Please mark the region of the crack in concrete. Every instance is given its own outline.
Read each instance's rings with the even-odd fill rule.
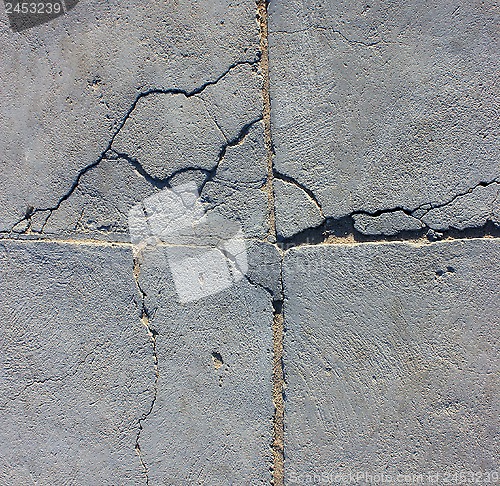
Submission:
[[[444,207],[469,194],[477,188],[499,183],[497,178],[490,181],[482,181],[463,193],[454,195],[450,200],[440,203],[424,203],[413,209],[401,206],[373,211],[357,210],[341,218],[326,218],[321,205],[313,191],[293,178],[276,170],[273,163],[274,150],[271,131],[271,105],[270,94],[268,28],[268,4],[266,0],[257,0],[257,16],[259,24],[261,53],[254,61],[240,61],[231,66],[215,80],[210,81],[191,91],[176,89],[153,89],[139,93],[115,131],[105,149],[97,159],[80,170],[68,191],[62,195],[54,206],[45,208],[28,208],[24,217],[15,224],[11,230],[26,220],[28,225],[25,231],[30,232],[32,216],[37,213],[49,212],[41,228],[42,233],[53,212],[58,210],[63,202],[70,198],[78,187],[83,177],[105,160],[125,160],[149,183],[157,189],[170,188],[172,179],[177,175],[190,171],[199,171],[206,175],[200,190],[200,195],[207,182],[215,180],[219,166],[229,148],[241,144],[254,124],[263,121],[267,161],[267,178],[264,188],[268,195],[269,232],[267,242],[276,246],[281,253],[279,275],[283,292],[283,258],[286,251],[295,246],[339,243],[339,238],[344,238],[343,243],[365,242],[410,241],[422,241],[430,243],[433,239],[480,238],[487,236],[500,236],[500,228],[488,223],[481,228],[471,228],[457,232],[451,231],[429,234],[430,229],[427,225],[421,230],[403,231],[393,237],[385,235],[365,236],[354,228],[353,219],[355,215],[379,216],[400,211],[409,216],[419,220],[432,209]],[[260,63],[264,79],[262,92],[263,100],[263,116],[244,125],[237,136],[229,141],[213,116],[209,114],[226,141],[219,152],[217,163],[210,169],[192,166],[178,169],[165,178],[158,178],[148,173],[139,160],[128,154],[113,150],[113,143],[142,98],[153,95],[182,94],[187,98],[198,95],[209,86],[214,85],[239,65]],[[277,299],[271,289],[254,281],[239,269],[250,284],[263,289],[271,296],[273,309],[273,372],[272,397],[274,405],[272,449],[273,456],[272,481],[273,486],[284,485],[284,408],[286,383],[283,359],[283,341],[285,333],[284,321],[286,300],[283,296]],[[294,236],[277,242],[275,206],[273,186],[274,178],[296,185],[315,203],[321,216],[325,221],[320,227],[308,228]],[[141,450],[140,440],[144,422],[153,412],[158,395],[159,369],[157,346],[158,333],[151,325],[151,316],[146,305],[146,294],[139,282],[141,267],[140,255],[133,259],[133,276],[140,298],[137,303],[141,321],[146,329],[151,342],[155,374],[152,399],[149,408],[138,420],[135,450],[141,463],[147,484],[149,484],[149,471]],[[373,47],[390,43],[382,40],[369,43],[350,39],[341,32],[332,28],[316,26],[305,30],[315,29],[332,31],[352,46]],[[64,241],[73,244],[96,244],[72,240]],[[35,381],[26,386],[19,394],[23,393],[28,387],[39,382]],[[39,383],[51,380],[59,381],[67,376],[58,379],[48,378]],[[414,215],[416,211],[425,211],[418,217]],[[98,242],[101,244],[115,245],[120,243]],[[294,32],[272,32],[287,34]]]
[[[324,219],[327,219],[324,215],[322,207],[315,195],[311,190],[304,185],[300,183],[294,178],[281,173],[275,169],[273,171],[273,175],[275,179],[278,179],[293,185],[301,190],[314,202],[317,207],[321,217]]]
[[[82,177],[100,164],[103,160],[116,160],[121,159],[125,160],[149,183],[154,187],[160,189],[167,188],[171,188],[171,180],[176,176],[183,173],[191,171],[199,171],[204,173],[206,177],[200,188],[200,194],[207,182],[215,180],[220,163],[222,162],[228,149],[239,145],[243,142],[253,126],[258,122],[262,121],[263,117],[259,117],[244,125],[236,137],[228,141],[221,147],[216,164],[210,169],[195,166],[185,167],[178,169],[165,178],[160,178],[153,176],[147,172],[138,159],[126,153],[118,151],[111,147],[106,152],[102,154],[98,162],[91,164],[82,170],[77,177],[76,185],[70,189],[68,197],[63,196],[56,207],[52,208],[40,209],[28,208],[24,218],[14,225],[14,227],[26,220],[28,221],[28,226],[21,234],[29,234],[31,227],[31,218],[37,212],[50,211],[42,225],[39,233],[43,233],[45,227],[53,212],[78,189],[78,186]]]
[[[28,225],[24,232],[29,232],[33,215],[40,212],[49,212],[43,223],[40,232],[42,232],[51,216],[54,211],[58,210],[63,202],[70,198],[78,186],[82,177],[88,172],[99,165],[102,161],[106,159],[106,155],[111,149],[115,139],[122,129],[136,108],[138,103],[141,99],[152,95],[161,94],[181,94],[188,98],[195,96],[203,92],[207,87],[215,85],[237,67],[243,65],[254,65],[260,62],[261,55],[259,53],[255,59],[250,61],[246,60],[242,61],[238,61],[234,63],[214,80],[209,81],[198,87],[190,91],[177,88],[171,88],[167,89],[159,88],[155,88],[141,92],[138,94],[116,129],[106,147],[101,153],[97,159],[81,169],[77,174],[75,179],[66,193],[61,196],[55,205],[44,208],[40,208],[28,207],[25,215],[13,225],[10,231],[11,232],[20,224],[27,221]]]
[[[457,199],[465,196],[471,193],[479,187],[486,187],[493,184],[499,184],[498,177],[488,181],[481,181],[472,187],[461,193],[455,195],[445,202],[438,203],[426,202],[412,209],[403,206],[399,206],[372,211],[362,210],[356,210],[349,214],[349,216],[353,216],[359,214],[370,216],[378,216],[398,211],[404,212],[406,215],[411,216],[419,220],[432,209],[441,208],[453,203]],[[420,216],[415,216],[415,212],[421,210],[425,212]]]
[[[431,210],[444,207],[451,204],[461,197],[465,197],[479,187],[487,187],[494,184],[500,184],[498,177],[490,180],[479,182],[462,193],[456,194],[446,201],[438,203],[426,202],[412,209],[404,206],[397,206],[373,211],[365,210],[356,210],[340,218],[325,217],[321,204],[312,190],[292,177],[273,169],[274,178],[290,183],[300,189],[315,203],[321,216],[326,221],[320,226],[307,228],[289,238],[280,238],[278,242],[280,248],[289,248],[295,246],[316,244],[343,243],[337,239],[343,237],[345,243],[356,241],[395,241],[419,239],[426,235],[431,241],[435,239],[450,239],[471,238],[489,236],[499,236],[500,228],[489,222],[478,228],[474,227],[458,230],[451,229],[438,233],[421,220]],[[355,229],[353,217],[357,215],[364,215],[374,217],[397,212],[401,212],[419,221],[424,227],[419,230],[401,230],[395,235],[366,235]]]
[[[303,246],[326,245],[346,245],[364,243],[377,243],[404,242],[421,245],[426,244],[431,244],[437,241],[462,240],[485,238],[500,238],[500,227],[489,221],[482,226],[458,230],[452,228],[439,232],[425,226],[418,230],[403,230],[393,235],[378,234],[374,235],[363,234],[355,228],[353,218],[349,215],[341,218],[328,218],[321,226],[306,229],[288,238],[279,240],[277,245],[281,250],[286,251],[291,248]]]
[[[268,27],[268,0],[256,0],[257,12],[256,17],[259,25],[259,33],[261,57],[260,64],[261,71],[263,78],[262,93],[263,111],[264,133],[264,139],[266,151],[267,167],[267,179],[263,189],[267,194],[269,228],[268,235],[268,241],[272,243],[276,242],[276,234],[275,207],[273,186],[274,170],[273,164],[274,148],[271,129],[271,108],[270,85]]]
[[[143,457],[140,444],[140,436],[143,429],[143,423],[153,411],[156,401],[158,392],[159,370],[158,357],[156,343],[158,333],[150,324],[150,313],[147,308],[145,301],[147,294],[141,287],[139,279],[140,275],[140,254],[133,258],[133,275],[140,299],[140,303],[137,303],[141,313],[141,321],[147,330],[152,346],[152,350],[154,362],[154,370],[155,376],[153,397],[149,408],[138,421],[138,428],[135,445],[135,450],[141,463],[145,477],[146,485],[149,485],[149,471],[146,463]]]
[[[116,160],[120,158],[125,160],[150,184],[157,189],[172,188],[171,182],[173,178],[183,173],[191,171],[197,171],[205,174],[205,179],[200,188],[200,196],[206,183],[215,180],[219,166],[226,154],[228,148],[238,146],[243,142],[253,126],[262,120],[262,116],[243,126],[237,136],[231,140],[227,141],[221,148],[219,152],[216,164],[211,169],[195,166],[183,167],[176,170],[164,178],[160,178],[150,175],[137,158],[129,154],[111,148],[110,151],[113,155],[111,160]]]

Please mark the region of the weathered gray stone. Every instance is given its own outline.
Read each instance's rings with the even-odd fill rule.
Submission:
[[[388,236],[395,235],[403,231],[415,231],[424,228],[425,226],[420,220],[407,214],[401,210],[388,213],[384,213],[378,216],[372,216],[365,214],[357,214],[353,215],[354,225],[355,229],[366,235],[386,235]]]
[[[206,110],[202,101],[196,97],[187,98],[182,94],[159,94],[142,98],[137,104],[134,110],[113,142],[112,148],[119,153],[124,153],[137,159],[149,174],[159,179],[163,179],[183,168],[191,167],[209,169],[216,165],[219,153],[224,143],[224,137],[214,121]]]
[[[279,179],[275,179],[273,183],[273,187],[275,198],[276,228],[278,237],[284,239],[289,238],[303,230],[321,225],[324,220],[320,209],[312,198],[299,187],[291,183],[283,181]]]
[[[60,484],[144,484],[143,468],[135,450],[139,421],[147,412],[154,397],[154,364],[152,346],[146,330],[140,321],[140,314],[136,304],[137,292],[132,273],[132,251],[127,248],[90,245],[75,245],[39,242],[14,242],[2,241],[0,255],[0,287],[2,295],[0,353],[2,362],[0,382],[0,484],[18,485],[33,484],[47,485]]]
[[[62,202],[56,211],[35,214],[30,224],[25,221],[19,231],[24,231],[28,226],[34,232],[50,234],[66,234],[128,240],[128,214],[131,208],[153,194],[157,194],[168,183],[170,187],[192,182],[197,185],[201,198],[205,203],[205,210],[215,212],[231,221],[240,221],[246,237],[264,239],[269,232],[267,195],[262,189],[267,177],[267,171],[262,122],[256,122],[250,126],[239,142],[227,146],[223,155],[218,162],[220,148],[216,143],[217,155],[207,168],[216,170],[213,175],[197,170],[183,171],[165,181],[148,173],[142,173],[142,167],[132,160],[114,157],[102,160],[99,164],[86,172],[80,179],[78,186],[69,198]],[[131,147],[140,144],[136,135],[129,143]],[[191,119],[186,117],[186,127]],[[168,167],[165,162],[158,167]],[[186,239],[185,243],[197,243]],[[171,167],[168,173],[174,174]],[[176,146],[174,141],[170,146]],[[206,182],[210,176],[211,182]]]
[[[236,139],[243,125],[262,117],[262,100],[261,96],[262,86],[262,77],[257,65],[244,64],[236,67],[231,71],[231,75],[223,78],[215,85],[203,91],[199,96],[205,103],[207,110],[219,127],[228,141]]]
[[[469,193],[458,197],[448,204],[444,206],[427,211],[421,218],[424,223],[431,228],[437,230],[447,230],[451,228],[461,230],[468,228],[480,227],[485,225],[489,221],[500,225],[500,183],[496,182],[486,186],[478,186]]]
[[[82,177],[78,186],[72,196],[61,204],[59,208],[48,217],[46,225],[33,227],[33,231],[50,234],[81,233],[100,238],[103,234],[112,233],[116,240],[118,234],[122,235],[124,240],[128,240],[128,213],[133,206],[147,197],[160,191],[135,170],[133,166],[125,159],[110,160],[105,159],[97,166],[89,171]]]
[[[383,474],[387,475],[441,473],[439,484],[444,483],[444,473],[476,473],[498,471],[500,452],[498,442],[498,349],[500,310],[498,274],[500,270],[500,240],[491,239],[447,242],[419,246],[405,243],[320,246],[291,249],[285,256],[284,271],[285,358],[284,363],[286,385],[285,416],[285,474],[288,484],[306,484],[308,476],[331,473],[346,478],[350,474]],[[373,482],[358,479],[358,485]]]
[[[165,261],[162,247],[144,252],[139,281],[146,296],[145,305],[151,317],[148,324],[157,332],[156,343],[159,375],[156,400],[152,411],[144,422],[140,437],[141,451],[148,470],[150,484],[268,484],[270,479],[273,404],[271,399],[272,323],[271,297],[267,291],[243,279],[220,293],[214,294],[192,302],[181,304]],[[184,251],[179,248],[179,259]]]
[[[223,157],[218,164],[215,179],[218,182],[224,183],[231,187],[239,187],[237,188],[249,187],[262,188],[267,179],[267,167],[266,152],[264,142],[264,131],[262,122],[257,122],[250,127],[248,132],[240,142],[233,146],[228,146]]]
[[[247,114],[253,119],[261,96],[254,97],[260,79],[255,73],[249,74],[237,63],[254,63],[258,60],[259,43],[254,1],[229,3],[222,1],[182,1],[166,6],[162,3],[140,3],[131,0],[102,2],[81,2],[67,14],[50,22],[19,33],[10,30],[5,15],[0,20],[0,42],[3,47],[0,87],[4,100],[0,108],[0,151],[3,176],[0,180],[0,231],[7,231],[24,216],[28,207],[41,208],[53,207],[70,188],[80,170],[98,159],[106,149],[140,94],[155,90],[175,90],[191,93],[219,80],[229,71],[235,73],[236,85],[225,79],[224,92],[212,92],[210,99],[217,107],[240,106],[238,110],[218,114],[221,125],[230,139],[240,118]],[[169,160],[160,162],[171,164],[180,162]],[[249,84],[239,84],[244,77]],[[148,133],[153,140],[155,133]]]
[[[267,55],[258,51],[266,44],[264,2],[215,0],[154,2],[88,0],[49,23],[15,34],[0,17],[0,89],[5,98],[0,108],[0,278],[2,326],[0,344],[0,485],[257,484],[281,484],[281,443],[280,362],[285,370],[285,459],[287,485],[319,482],[311,473],[405,473],[494,471],[498,466],[498,301],[499,239],[428,243],[339,245],[336,236],[352,241],[361,233],[382,239],[426,228],[428,238],[457,237],[457,230],[477,235],[499,226],[495,91],[498,66],[497,14],[492,0],[458,6],[449,2],[370,3],[300,0],[270,1],[271,133],[268,126]],[[288,247],[307,239],[319,242],[330,232],[327,243],[285,252],[269,241]],[[280,356],[282,330],[285,334],[285,360]]]
[[[281,281],[281,261],[282,257],[276,245],[258,241],[247,241],[248,263],[248,270],[246,275],[250,282],[261,286],[269,291],[272,295],[274,300],[283,300]]]
[[[498,17],[493,2],[457,4],[448,0],[432,5],[426,2],[374,3],[326,0],[320,3],[310,0],[270,1],[270,62],[273,142],[275,149],[275,166],[280,173],[293,178],[314,193],[326,217],[340,218],[358,211],[374,211],[401,207],[411,210],[427,203],[435,205],[445,202],[482,182],[490,181],[499,176],[500,168],[494,136],[498,123],[495,87],[499,48],[496,28]]]

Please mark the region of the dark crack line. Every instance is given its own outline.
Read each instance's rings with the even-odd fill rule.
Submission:
[[[419,220],[430,211],[434,209],[441,208],[453,203],[457,199],[471,193],[479,187],[486,187],[493,184],[499,184],[498,177],[489,181],[481,181],[474,186],[461,193],[455,195],[447,201],[440,203],[424,203],[412,209],[402,206],[397,206],[390,208],[382,209],[373,211],[363,210],[355,210],[347,216],[364,215],[376,217],[385,214],[401,211],[407,215]],[[419,217],[414,215],[414,213],[420,210],[426,211]]]
[[[231,140],[222,147],[218,155],[218,159],[216,164],[208,172],[208,176],[202,184],[200,190],[200,194],[202,193],[206,183],[215,180],[217,176],[217,172],[220,164],[224,158],[228,149],[231,147],[234,147],[242,143],[254,125],[262,121],[263,117],[258,117],[258,118],[244,125],[238,134],[235,138]]]
[[[300,189],[314,202],[318,209],[322,218],[326,219],[324,215],[322,207],[315,195],[309,188],[302,184],[292,177],[291,177],[280,172],[273,168],[273,175],[275,179],[281,180],[297,187]]]
[[[481,181],[472,187],[461,193],[455,195],[448,200],[441,203],[424,203],[412,209],[404,206],[400,206],[372,211],[366,210],[356,210],[340,218],[325,217],[320,203],[312,190],[292,177],[273,169],[274,178],[293,184],[304,192],[316,205],[324,222],[316,227],[307,228],[289,238],[279,238],[278,244],[281,249],[287,249],[295,246],[327,243],[330,237],[345,237],[352,235],[356,241],[402,241],[406,239],[412,239],[426,237],[432,241],[445,238],[460,238],[462,234],[464,238],[481,237],[478,235],[497,236],[499,232],[496,226],[488,222],[481,227],[468,228],[463,230],[457,230],[453,228],[439,232],[432,229],[422,219],[431,210],[444,207],[451,204],[456,200],[471,193],[479,187],[487,187],[494,184],[500,184],[498,178],[486,181]],[[401,211],[406,215],[418,221],[424,226],[420,229],[412,230],[402,230],[394,235],[366,235],[355,229],[353,218],[358,215],[376,217]],[[423,211],[422,215],[415,215],[419,211]]]
[[[171,188],[171,180],[178,175],[191,171],[199,171],[205,173],[208,178],[209,170],[204,168],[195,166],[185,167],[176,170],[168,176],[164,178],[155,177],[148,173],[138,159],[124,152],[120,152],[114,149],[110,149],[117,157],[127,161],[149,184],[158,189]]]
[[[449,201],[438,204],[434,204],[430,203],[430,209],[425,209],[424,208],[425,204],[421,205],[412,211],[414,212],[420,209],[426,210],[425,211],[424,215],[428,213],[430,210],[443,207],[453,203],[457,199],[465,196],[471,193],[479,187],[487,187],[493,184],[499,184],[498,177],[489,181],[481,181],[474,186],[463,193],[458,194],[452,197]]]
[[[78,186],[82,177],[87,173],[100,164],[106,158],[106,153],[112,150],[112,146],[115,139],[122,129],[136,108],[141,99],[152,95],[161,94],[181,94],[188,98],[199,94],[204,91],[207,87],[215,85],[233,70],[242,65],[254,65],[260,62],[260,51],[254,60],[239,61],[233,64],[225,71],[214,80],[205,83],[199,87],[189,91],[184,90],[177,88],[161,89],[163,88],[156,88],[141,92],[138,94],[116,129],[106,147],[95,161],[82,168],[77,175],[67,192],[60,197],[57,203],[53,206],[42,208],[36,208],[30,207],[22,218],[14,224],[10,231],[12,232],[14,228],[25,221],[27,221],[30,227],[32,217],[37,213],[44,212],[49,212],[43,224],[40,232],[42,232],[51,216],[54,211],[58,210],[63,202],[70,198]]]
[[[139,281],[140,271],[140,256],[135,256],[133,262],[133,274],[137,289],[140,296],[140,303],[137,303],[141,313],[141,322],[146,328],[151,341],[154,364],[154,371],[155,375],[153,391],[154,390],[152,401],[149,408],[138,421],[138,430],[136,435],[135,450],[140,460],[146,480],[146,485],[149,485],[149,471],[146,463],[143,457],[140,444],[140,438],[143,427],[143,422],[152,414],[157,398],[158,392],[159,370],[159,366],[157,348],[157,340],[158,332],[151,326],[150,321],[153,316],[148,310],[145,302],[147,295],[141,286]]]
[[[236,137],[222,146],[219,152],[216,164],[211,169],[195,166],[183,167],[176,170],[164,178],[159,178],[151,175],[143,166],[138,159],[126,153],[112,149],[109,151],[117,156],[112,159],[121,158],[125,160],[149,183],[154,187],[160,189],[172,187],[171,182],[173,178],[180,174],[192,171],[198,171],[205,174],[205,180],[201,185],[200,194],[207,183],[216,179],[218,169],[227,152],[228,148],[236,146],[242,143],[254,125],[262,120],[262,116],[244,125]]]

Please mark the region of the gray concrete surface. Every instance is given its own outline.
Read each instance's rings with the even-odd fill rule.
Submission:
[[[53,208],[72,186],[79,171],[98,160],[106,150],[132,110],[139,96],[157,90],[173,93],[181,92],[174,98],[180,100],[188,94],[201,93],[206,85],[213,86],[228,72],[234,73],[234,81],[226,81],[219,90],[206,95],[207,111],[217,111],[217,122],[230,140],[239,129],[238,122],[243,119],[242,124],[252,121],[259,108],[260,96],[255,78],[241,71],[257,62],[259,48],[258,27],[255,21],[255,3],[248,1],[235,2],[213,1],[200,3],[183,1],[167,5],[163,3],[140,3],[131,1],[81,2],[68,14],[53,21],[19,33],[10,30],[7,18],[2,15],[0,19],[0,42],[3,47],[0,75],[0,90],[3,99],[0,115],[1,133],[0,145],[1,161],[5,177],[1,178],[0,230],[8,230],[26,214],[27,208]],[[182,160],[156,161],[166,167],[181,164]],[[151,102],[147,98],[139,101],[138,114]],[[186,110],[195,103],[204,102],[186,99]],[[209,151],[216,155],[220,146],[211,146]],[[190,122],[194,127],[201,124],[193,118]],[[209,114],[200,112],[200,116],[206,118]],[[189,165],[202,162],[194,159]]]
[[[321,473],[436,473],[441,485],[447,473],[498,473],[498,249],[500,232],[497,75],[498,67],[498,13],[492,0],[464,3],[271,0],[267,9],[251,0],[153,1],[79,2],[65,14],[18,33],[10,29],[7,17],[0,14],[0,276],[0,361],[0,485],[173,485],[322,484]],[[369,484],[375,480],[358,476],[350,484]]]
[[[500,451],[497,438],[499,407],[497,390],[499,385],[498,352],[500,305],[498,282],[500,247],[498,240],[442,242],[421,246],[404,243],[321,246],[289,250],[284,262],[285,359],[285,476],[291,484],[349,484],[349,474],[385,474],[395,485],[397,475],[441,473],[439,484],[446,484],[445,473],[498,472]],[[322,483],[316,478],[329,474],[338,482]],[[375,484],[364,476],[356,484]]]
[[[266,290],[243,279],[231,288],[188,305],[178,304],[172,277],[165,273],[163,249],[144,252],[139,282],[146,296],[145,304],[151,317],[149,324],[158,334],[156,338],[156,349],[158,360],[157,394],[153,409],[143,424],[140,441],[151,484],[269,484],[272,459],[269,445],[272,437],[271,363],[272,359],[271,296]]]
[[[187,2],[168,5],[131,2],[90,2],[49,23],[19,33],[11,31],[5,17],[0,19],[0,35],[4,49],[1,59],[0,151],[3,176],[0,181],[1,280],[3,333],[2,343],[1,420],[2,452],[0,484],[248,484],[268,484],[272,462],[272,300],[281,298],[278,249],[263,241],[270,232],[266,191],[267,167],[262,118],[262,79],[256,6],[253,2]],[[247,275],[222,293],[209,288],[206,297],[190,303],[179,302],[163,247],[138,250],[130,245],[130,211],[137,205],[171,187],[192,182],[197,186],[206,220],[200,231],[170,243],[198,245],[200,249],[179,246],[179,253],[205,254],[204,246],[228,236],[223,233],[239,227],[248,243]]]
[[[353,215],[359,212],[396,211],[402,208],[410,214],[418,209],[444,205],[482,183],[490,183],[498,178],[499,170],[496,72],[498,68],[498,13],[493,1],[458,3],[452,1],[399,3],[295,0],[287,2],[270,0],[270,62],[273,140],[276,154],[274,161],[276,171],[294,179],[314,194],[326,217],[335,219]],[[488,205],[490,201],[485,193],[475,194],[474,202],[464,197],[464,204]],[[400,222],[402,231],[407,229],[405,222],[398,218],[389,225]]]
[[[302,188],[298,187],[292,183],[276,179],[273,185],[275,199],[276,229],[278,238],[285,240],[290,238],[302,231],[319,226],[325,221],[322,213],[315,202]]]
[[[2,373],[0,383],[0,485],[55,484],[144,484],[143,471],[134,449],[140,419],[148,410],[154,395],[153,357],[149,338],[140,321],[135,282],[129,269],[132,256],[129,248],[34,242],[1,242],[0,286],[2,298],[0,352]]]

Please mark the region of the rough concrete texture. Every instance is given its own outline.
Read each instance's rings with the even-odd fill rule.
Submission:
[[[412,231],[419,230],[425,227],[425,226],[420,220],[401,211],[395,211],[390,213],[384,213],[377,216],[370,216],[372,215],[362,213],[353,215],[354,224],[354,228],[362,234],[371,235],[385,235],[390,236],[395,235],[403,231]]]
[[[266,290],[244,279],[229,289],[188,306],[178,303],[171,275],[165,274],[163,263],[165,249],[144,252],[139,281],[145,296],[144,304],[150,317],[149,324],[156,334],[156,351],[158,362],[157,394],[152,411],[144,422],[140,437],[140,442],[144,460],[148,467],[150,484],[269,484],[272,459],[269,446],[272,427],[271,375],[272,345],[270,318],[272,314],[271,297]]]
[[[366,2],[291,0],[182,0],[155,2],[89,0],[71,3],[68,13],[17,33],[0,14],[0,166],[0,288],[1,292],[0,485],[186,485],[321,484],[318,472],[441,473],[435,484],[445,484],[445,472],[498,473],[498,250],[500,231],[497,97],[498,12],[492,0],[456,4],[450,1]],[[365,476],[349,483],[371,484]]]
[[[480,184],[495,180],[499,174],[499,161],[495,138],[498,130],[498,99],[495,95],[499,44],[497,28],[498,14],[494,1],[472,2],[459,5],[453,2],[382,2],[293,0],[286,2],[272,0],[269,7],[270,29],[269,37],[273,140],[276,154],[274,161],[276,171],[294,179],[314,194],[326,217],[341,218],[360,212],[391,211],[405,209],[409,214],[425,205],[443,205]],[[399,219],[402,231],[406,229],[406,221]],[[478,203],[488,205],[488,199]]]
[[[2,173],[0,203],[2,316],[6,324],[2,343],[1,420],[2,452],[0,484],[166,484],[268,484],[273,460],[272,342],[273,301],[281,299],[280,256],[276,247],[264,241],[271,232],[267,192],[268,168],[264,134],[259,30],[254,2],[181,1],[171,5],[92,1],[53,21],[19,33],[12,32],[2,16],[0,34],[4,50],[1,57],[0,88],[5,97],[0,109]],[[159,247],[137,248],[131,244],[130,219],[136,205],[162,197],[162,191],[188,183],[196,185],[206,220],[197,233],[186,231],[185,239],[163,242]],[[169,273],[173,269],[186,270],[181,256],[218,254],[221,261],[230,256],[205,246],[236,229],[243,234],[242,246],[246,273],[215,292],[208,281],[208,291],[191,302],[180,302],[179,275]],[[190,275],[202,271],[193,264]],[[233,268],[243,260],[237,255]]]
[[[2,242],[0,248],[0,287],[2,296],[0,353],[2,364],[0,387],[0,445],[1,450],[0,485],[52,484],[144,484],[143,471],[134,449],[140,420],[147,412],[154,395],[154,361],[149,338],[140,321],[140,310],[137,305],[137,290],[130,268],[131,250],[127,248],[33,242]]]
[[[0,206],[0,230],[7,230],[24,217],[28,208],[56,208],[61,198],[71,188],[79,171],[101,158],[137,104],[141,112],[152,106],[150,96],[157,103],[166,103],[200,94],[206,87],[213,86],[228,73],[234,74],[233,80],[206,97],[207,110],[219,111],[217,120],[227,138],[231,139],[242,124],[252,121],[261,102],[256,79],[244,71],[244,66],[256,66],[259,53],[258,27],[255,21],[255,4],[249,1],[227,2],[223,1],[195,2],[184,0],[167,5],[163,3],[144,3],[128,0],[78,4],[68,15],[19,34],[11,31],[4,15],[0,20],[0,40],[3,47],[0,89],[4,97],[0,110],[0,150],[4,177],[0,181],[0,192],[3,202]],[[175,148],[162,149],[151,132],[150,149],[163,153],[175,153]],[[182,161],[156,161],[156,167],[169,167]],[[200,121],[195,117],[188,121],[195,131],[200,128]],[[193,109],[194,100],[186,100],[185,112]],[[205,120],[208,114],[201,107],[199,116]],[[215,155],[220,147],[212,146],[208,151]],[[157,96],[160,92],[168,93],[163,100]]]
[[[500,227],[500,201],[499,197],[500,189],[500,183],[496,182],[486,186],[480,186],[475,188],[469,193],[463,196],[459,196],[447,205],[440,207],[431,209],[422,216],[422,220],[428,227],[438,230],[446,230],[450,228],[461,230],[471,227],[481,227],[489,221]]]
[[[301,188],[294,184],[277,179],[274,182],[273,187],[275,198],[276,227],[277,235],[280,239],[287,239],[302,231],[319,226],[323,223],[324,219],[321,211],[313,199]]]
[[[285,416],[285,472],[289,484],[307,484],[307,477],[330,473],[344,475],[344,481],[330,484],[347,484],[348,473],[383,473],[387,475],[434,472],[498,471],[500,450],[497,438],[499,406],[497,392],[499,384],[498,351],[500,312],[498,281],[500,246],[498,240],[445,242],[419,246],[404,243],[326,246],[292,249],[284,260],[284,312],[286,325],[284,366],[286,383]],[[374,484],[360,479],[358,484]]]

